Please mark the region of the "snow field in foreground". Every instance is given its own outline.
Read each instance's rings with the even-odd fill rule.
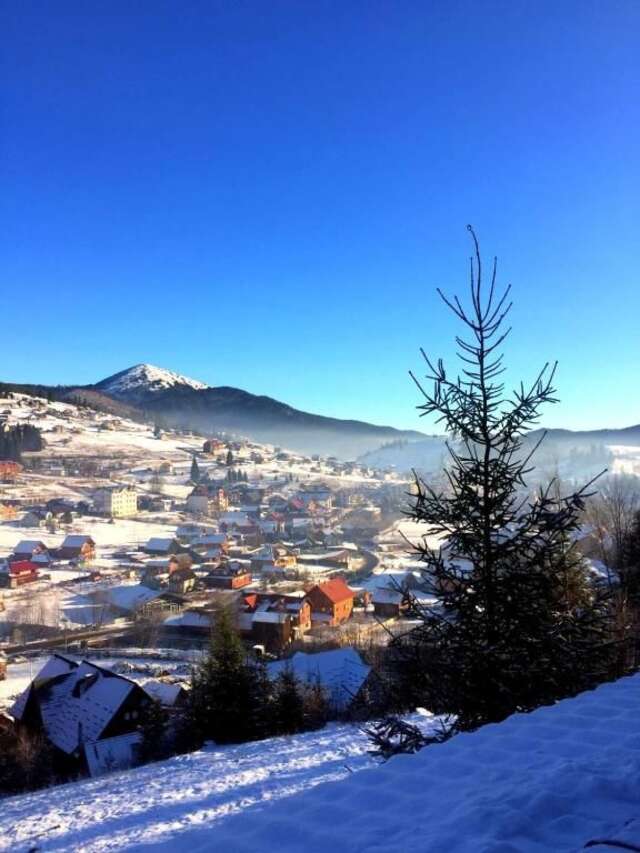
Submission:
[[[517,853],[581,850],[589,839],[614,835],[640,814],[640,674],[605,685],[574,698],[457,737],[412,756],[399,756],[380,766],[367,754],[368,740],[356,727],[337,724],[315,733],[196,753],[112,776],[3,800],[0,807],[0,850],[21,853],[36,843],[41,851],[171,851],[245,853],[276,851],[287,853]]]
[[[228,747],[213,747],[134,770],[15,797],[0,800],[0,851],[24,853],[35,845],[42,851],[120,851],[163,842],[182,850],[192,831],[204,832],[209,838],[220,819],[241,811],[250,820],[260,806],[310,787],[332,781],[375,766],[366,736],[355,726],[332,724],[319,731]]]
[[[202,853],[214,844],[228,853],[246,853],[265,850],[346,853],[543,853],[581,850],[590,839],[614,834],[627,821],[640,815],[640,723],[638,719],[640,676],[632,676],[530,714],[517,714],[500,724],[489,725],[412,756],[400,756],[366,774],[362,774],[300,794],[285,803],[276,803],[250,820],[229,819],[208,836],[194,831],[189,839],[191,853]],[[156,853],[177,849],[175,839],[155,848]],[[304,827],[304,847],[298,834]]]

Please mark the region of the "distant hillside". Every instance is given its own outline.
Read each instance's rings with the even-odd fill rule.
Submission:
[[[360,457],[359,461],[368,466],[381,469],[392,468],[399,472],[406,472],[414,470],[424,473],[442,470],[447,454],[444,436],[428,436],[416,441],[409,442],[401,440],[388,443],[377,449],[367,452]]]
[[[400,430],[353,420],[341,420],[303,412],[266,396],[258,396],[239,389],[228,387],[197,389],[181,385],[140,399],[138,390],[138,405],[151,415],[156,414],[173,425],[207,431],[229,432],[246,436],[259,442],[276,444],[307,454],[333,455],[345,459],[352,459],[391,440],[401,438],[414,441],[424,437],[420,433]]]
[[[305,412],[269,397],[226,386],[216,387],[149,364],[140,364],[110,376],[91,386],[60,386],[0,384],[0,390],[17,391],[58,400],[85,404],[95,409],[136,420],[160,420],[170,425],[204,432],[224,432],[282,446],[306,454],[332,455],[344,459],[360,458],[365,463],[379,468],[394,467],[398,470],[416,469],[426,471],[440,467],[444,450],[443,438],[360,421],[338,419]],[[551,429],[536,460],[538,466],[554,464],[555,455],[571,453],[590,456],[590,464],[607,464],[606,446],[614,444],[640,446],[640,424],[628,428],[579,431]],[[533,442],[541,433],[537,430],[529,434],[528,439]]]
[[[0,397],[8,393],[19,393],[35,397],[41,397],[51,401],[72,403],[76,405],[84,405],[94,410],[134,420],[142,420],[143,416],[140,410],[132,406],[89,388],[81,386],[51,386],[36,384],[0,383]]]
[[[207,432],[224,432],[249,438],[259,442],[275,444],[309,455],[316,454],[353,459],[386,443],[399,440],[412,441],[424,439],[425,435],[416,431],[405,431],[354,420],[343,420],[304,412],[269,397],[256,395],[233,387],[213,387],[165,369],[146,364],[140,364],[88,386],[5,385],[6,389],[62,401],[80,403],[96,409],[132,419],[158,420],[168,425]]]
[[[588,480],[606,468],[612,468],[613,457],[610,447],[616,445],[640,447],[640,425],[620,429],[606,429],[587,431],[573,431],[561,429],[550,429],[532,460],[534,468],[529,478],[530,483],[560,475],[568,479],[579,479]],[[448,458],[443,436],[432,436],[416,441],[395,441],[362,455],[359,461],[373,467],[394,469],[399,472],[407,472],[414,469],[420,472],[432,472],[440,470]],[[544,433],[539,428],[524,437],[524,453],[528,452]]]
[[[547,441],[568,444],[587,444],[626,445],[635,446],[640,445],[640,424],[624,428],[609,428],[585,431],[575,431],[563,429],[551,429],[547,431]],[[543,430],[537,430],[529,434],[532,438],[539,437]]]

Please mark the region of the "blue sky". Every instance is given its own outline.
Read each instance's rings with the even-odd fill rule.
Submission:
[[[182,2],[13,2],[2,0],[3,36],[0,111],[0,245],[3,286],[3,380],[89,383],[141,360],[159,364],[214,384],[235,385],[308,410],[402,426],[431,428],[415,414],[416,394],[406,370],[420,367],[418,348],[449,358],[455,325],[437,299],[434,288],[465,292],[470,246],[465,223],[474,223],[487,258],[497,253],[503,280],[514,286],[513,338],[508,349],[511,379],[530,376],[544,360],[558,358],[560,403],[544,422],[574,428],[638,423],[640,350],[640,59],[640,5],[636,2],[362,2],[358,0]]]

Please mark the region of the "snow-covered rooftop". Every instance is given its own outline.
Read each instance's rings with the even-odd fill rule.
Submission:
[[[347,707],[363,685],[370,672],[371,668],[363,662],[357,651],[352,648],[344,648],[314,653],[297,652],[290,658],[270,663],[267,668],[270,678],[276,677],[286,669],[290,669],[298,679],[312,683],[318,681],[327,689],[331,701],[339,710]]]
[[[202,628],[207,629],[212,627],[212,619],[210,613],[191,611],[186,611],[177,615],[171,616],[164,620],[164,625],[171,627],[198,628]]]
[[[98,595],[100,600],[119,608],[132,611],[152,600],[161,594],[161,590],[155,590],[140,584],[117,586],[101,590]]]
[[[149,679],[142,683],[143,689],[151,696],[163,705],[167,707],[174,706],[185,688],[179,683],[169,683],[155,679]]]
[[[135,686],[133,682],[87,661],[81,663],[56,655],[39,672],[32,686],[20,696],[10,710],[11,714],[18,719],[22,717],[30,691],[37,691],[38,706],[45,732],[52,743],[64,752],[70,754],[82,743],[92,743],[98,739],[107,725]]]

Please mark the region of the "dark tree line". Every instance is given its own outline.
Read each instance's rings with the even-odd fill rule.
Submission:
[[[425,533],[439,534],[447,541],[444,548],[431,548],[425,537],[416,548],[422,563],[422,592],[437,596],[438,606],[426,606],[413,594],[410,608],[420,624],[407,635],[393,639],[383,674],[391,706],[401,710],[422,705],[435,712],[455,715],[455,730],[469,730],[574,694],[618,674],[616,640],[608,591],[595,584],[573,543],[591,486],[562,496],[554,483],[533,493],[526,487],[532,459],[545,434],[532,446],[525,439],[545,404],[556,403],[555,365],[546,364],[529,385],[521,384],[510,393],[505,389],[502,345],[511,330],[504,325],[511,306],[510,287],[498,292],[494,259],[486,286],[478,243],[470,227],[475,252],[470,263],[470,296],[468,305],[439,293],[467,333],[456,337],[460,372],[449,373],[442,360],[434,361],[422,351],[427,370],[426,383],[413,377],[422,396],[421,414],[435,416],[451,438],[445,485],[437,488],[416,476],[415,500],[409,516],[425,525]]]
[[[10,460],[20,462],[24,452],[37,452],[43,449],[44,443],[39,429],[29,424],[18,424],[0,432],[0,459]]]
[[[248,483],[249,480],[247,472],[240,469],[236,469],[230,468],[227,472],[226,476],[226,480],[230,483]]]

